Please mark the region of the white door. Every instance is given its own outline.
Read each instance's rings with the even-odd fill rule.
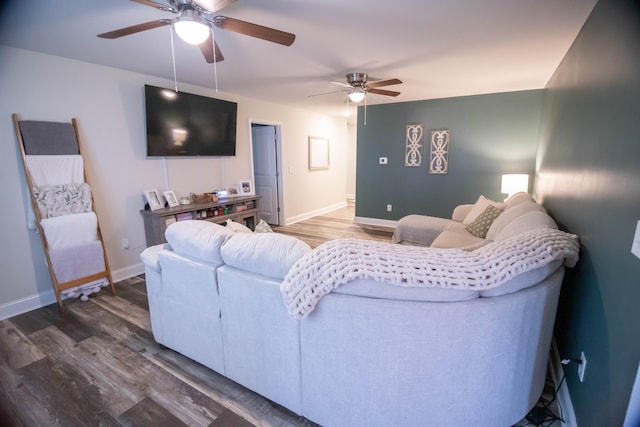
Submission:
[[[279,203],[278,180],[277,147],[277,127],[272,125],[260,125],[252,124],[252,130],[253,152],[255,185],[256,194],[262,196],[259,202],[260,217],[268,223],[272,225],[279,225]]]

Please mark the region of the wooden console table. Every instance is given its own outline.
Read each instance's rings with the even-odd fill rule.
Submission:
[[[261,196],[240,196],[221,199],[217,202],[199,203],[194,203],[155,210],[141,210],[144,222],[146,241],[147,247],[159,244],[166,243],[165,232],[167,226],[177,221],[197,219],[210,221],[216,223],[224,223],[228,219],[241,223],[253,230],[260,220],[259,215],[258,203]]]

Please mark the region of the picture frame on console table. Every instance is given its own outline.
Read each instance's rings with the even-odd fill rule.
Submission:
[[[144,195],[149,207],[152,211],[160,209],[164,207],[163,203],[161,201],[159,193],[157,189],[152,189],[150,190],[145,190]]]
[[[179,202],[177,197],[176,196],[173,191],[169,190],[170,191],[166,191],[163,193],[166,200],[169,206],[170,207],[174,207],[179,206]]]
[[[243,196],[251,195],[255,195],[252,181],[247,179],[248,180],[241,180],[239,184],[239,194]]]
[[[226,190],[227,192],[227,197],[235,197],[240,195],[240,191],[238,187],[239,186],[233,185],[231,186],[227,186]]]

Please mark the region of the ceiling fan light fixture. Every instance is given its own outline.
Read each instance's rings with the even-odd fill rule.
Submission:
[[[209,37],[210,31],[210,27],[198,16],[194,10],[184,10],[182,14],[174,25],[175,33],[184,41],[193,45],[198,45],[205,41]]]
[[[365,93],[363,89],[361,88],[354,88],[349,92],[348,97],[350,101],[354,103],[358,103],[362,101],[365,97]]]

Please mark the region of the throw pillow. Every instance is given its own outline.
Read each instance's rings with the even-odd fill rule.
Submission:
[[[488,230],[493,222],[502,212],[501,210],[490,204],[476,219],[465,227],[466,230],[473,235],[480,238],[485,238]]]
[[[227,219],[226,223],[226,227],[231,230],[235,232],[247,233],[251,233],[253,231],[247,227],[243,224],[234,221],[230,219]]]
[[[482,195],[480,195],[478,199],[472,208],[463,220],[463,224],[467,225],[473,222],[480,214],[484,212],[487,207],[491,205],[501,210],[504,209],[504,203],[494,201],[487,198]]]
[[[267,222],[262,219],[261,219],[256,227],[255,226],[254,232],[257,233],[269,233],[273,232],[273,231]]]

